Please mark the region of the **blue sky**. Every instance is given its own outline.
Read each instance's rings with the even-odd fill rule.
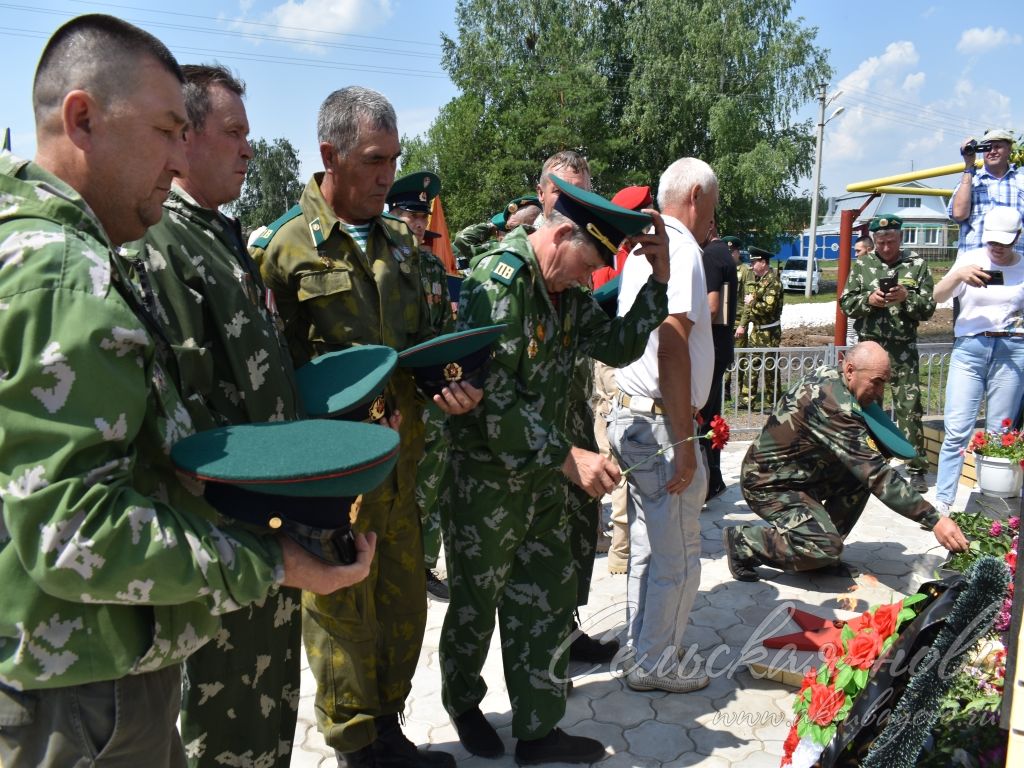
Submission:
[[[0,3],[0,70],[5,74],[0,126],[11,126],[15,152],[29,157],[35,150],[30,98],[32,73],[45,40],[62,22],[81,13],[102,12],[120,16],[158,35],[183,63],[219,61],[235,69],[249,85],[247,104],[254,137],[287,137],[300,151],[304,176],[320,168],[315,138],[315,113],[323,97],[336,88],[355,83],[378,89],[393,100],[402,134],[421,133],[456,91],[440,66],[440,33],[454,35],[454,0],[206,0],[85,2],[81,0],[23,0],[19,3]],[[1024,129],[1024,112],[1015,79],[1024,49],[1014,4],[1002,0],[975,7],[914,0],[865,1],[855,4],[818,0],[797,0],[791,13],[819,28],[817,43],[828,49],[835,74],[829,92],[843,91],[826,114],[843,105],[845,110],[825,127],[822,181],[828,195],[840,194],[850,182],[956,162],[961,138],[994,126]],[[797,117],[818,116],[816,102],[809,102]],[[939,187],[952,182],[948,179],[925,182]]]

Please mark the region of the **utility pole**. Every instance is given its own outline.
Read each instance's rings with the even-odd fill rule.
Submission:
[[[811,297],[812,290],[813,271],[817,252],[816,245],[818,206],[822,160],[823,133],[825,125],[842,112],[845,108],[839,107],[826,121],[825,116],[826,106],[841,95],[841,91],[827,97],[826,93],[828,84],[823,82],[820,86],[820,94],[818,98],[820,106],[815,158],[814,178],[812,192],[810,223],[809,254],[807,260],[807,266],[805,290],[805,297]]]

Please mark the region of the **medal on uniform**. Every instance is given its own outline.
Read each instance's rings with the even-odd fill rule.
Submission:
[[[879,452],[878,446],[874,439],[870,436],[866,436],[866,441],[868,448],[875,452]]]
[[[538,347],[537,340],[531,337],[527,350],[528,355],[531,359],[535,358],[538,352]]]
[[[536,339],[540,341],[544,341],[545,335],[545,329],[544,325],[540,322],[538,322],[535,331]]]
[[[412,271],[408,263],[404,261],[400,263],[400,269],[404,274],[408,274]]]

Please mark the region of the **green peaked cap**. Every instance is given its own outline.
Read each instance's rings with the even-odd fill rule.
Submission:
[[[617,314],[617,304],[620,285],[620,280],[621,274],[616,276],[594,291],[592,295],[594,299],[602,308],[609,317],[614,319]]]
[[[486,377],[491,356],[491,346],[507,328],[507,324],[497,324],[444,334],[428,341],[407,349],[399,354],[399,367],[411,369],[419,387],[429,397],[440,393],[443,388],[461,380],[481,388]]]
[[[862,408],[862,414],[870,432],[883,445],[887,452],[898,458],[907,459],[914,459],[917,455],[915,449],[898,427],[876,401]]]
[[[364,345],[324,354],[301,366],[296,372],[296,382],[307,416],[319,418],[327,417],[358,421],[376,421],[385,415],[383,391],[397,363],[398,355],[392,348],[376,345]]]
[[[598,254],[610,266],[622,240],[643,231],[653,220],[649,214],[631,210],[615,204],[595,193],[582,189],[563,180],[555,174],[551,174],[550,178],[560,192],[553,207],[588,233],[597,245]]]
[[[358,557],[350,519],[351,504],[358,495],[374,489],[385,480],[397,461],[399,446],[398,432],[378,425],[329,420],[308,420],[228,426],[196,434],[177,442],[171,450],[171,459],[183,473],[205,482],[204,497],[219,512],[266,533],[284,533],[318,558],[333,563],[350,564]]]
[[[418,212],[429,212],[431,202],[441,191],[441,180],[437,175],[428,171],[422,171],[403,176],[395,181],[388,193],[387,200],[389,207],[395,207]]]
[[[769,262],[774,256],[774,254],[767,250],[756,246],[750,246],[748,249],[748,253],[751,260],[761,259]]]
[[[738,248],[742,248],[743,244],[739,237],[729,235],[721,238],[722,241],[735,246]]]
[[[902,217],[891,214],[881,213],[872,218],[869,224],[869,230],[873,232],[881,230],[901,230],[903,223]]]
[[[539,198],[535,195],[525,195],[513,199],[507,204],[504,209],[492,218],[492,223],[501,230],[507,230],[508,223],[508,219],[521,208],[525,207],[534,206],[540,208],[541,204]]]

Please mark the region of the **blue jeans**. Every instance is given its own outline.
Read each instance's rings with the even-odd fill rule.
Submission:
[[[983,396],[986,404],[986,430],[998,431],[1004,418],[1016,419],[1024,393],[1024,337],[985,337],[981,335],[960,337],[956,339],[951,357],[946,386],[944,418],[944,439],[940,450],[936,491],[936,501],[952,504],[955,499],[957,485],[963,463],[963,451],[967,446],[973,432]]]
[[[675,667],[678,652],[683,651],[682,638],[698,591],[701,571],[701,529],[699,517],[707,490],[707,474],[697,441],[690,441],[644,463],[628,476],[627,511],[630,535],[630,550],[627,583],[627,645],[636,651],[636,661],[649,673],[662,665],[666,671]],[[616,402],[609,418],[608,435],[611,448],[623,469],[651,457],[673,441],[663,417],[636,413]],[[695,451],[696,471],[692,482],[682,494],[671,495],[664,489],[674,470],[675,450]]]

